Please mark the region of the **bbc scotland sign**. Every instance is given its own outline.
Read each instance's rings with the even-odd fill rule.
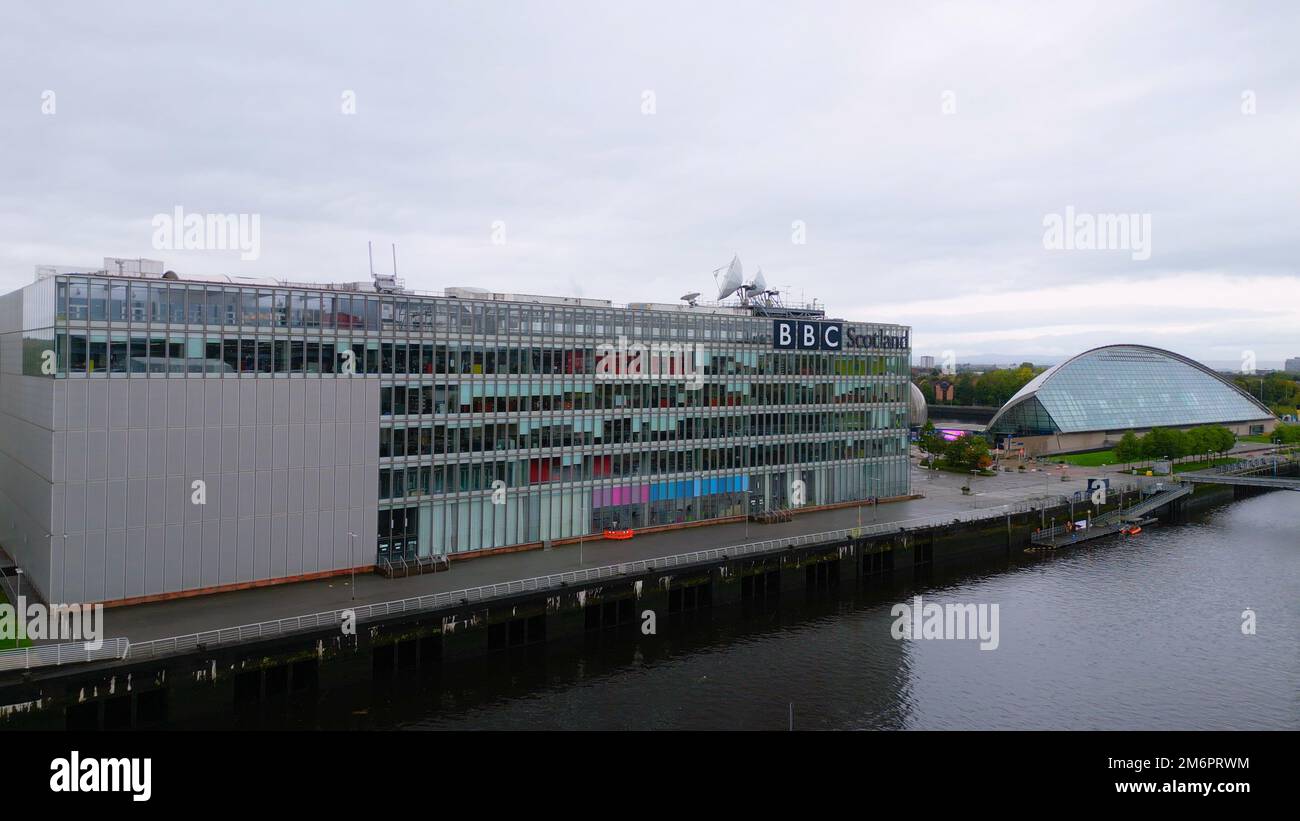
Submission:
[[[836,351],[863,348],[906,349],[908,345],[907,335],[859,334],[851,325],[846,332],[843,322],[823,321],[774,320],[773,331],[773,346],[779,350],[805,350]]]
[[[774,348],[781,350],[818,350],[837,351],[843,348],[843,324],[835,322],[775,320],[773,334]]]

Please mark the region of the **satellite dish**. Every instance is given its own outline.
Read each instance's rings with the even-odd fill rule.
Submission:
[[[687,302],[691,307],[695,306],[698,299],[701,295],[699,292],[691,292],[680,297],[681,300]]]
[[[767,290],[767,284],[761,268],[760,268],[752,284],[752,289],[759,292]]]
[[[718,300],[724,300],[729,296],[737,291],[743,285],[743,269],[737,253],[734,257],[728,267],[719,289]]]

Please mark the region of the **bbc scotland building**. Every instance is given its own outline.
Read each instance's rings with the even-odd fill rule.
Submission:
[[[324,285],[238,277],[179,277],[150,261],[107,260],[101,271],[38,268],[37,281],[0,298],[0,541],[48,601],[127,602],[305,579],[390,563],[535,547],[618,529],[672,528],[795,506],[811,508],[908,495],[909,327],[828,319],[818,307],[615,304],[603,300],[511,295],[453,288],[438,296],[408,293],[394,280]]]

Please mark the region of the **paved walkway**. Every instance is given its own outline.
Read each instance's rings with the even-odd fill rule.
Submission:
[[[355,600],[350,578],[344,577],[209,595],[195,598],[106,609],[104,616],[107,637],[125,636],[136,642],[428,594],[535,577],[550,574],[790,536],[854,527],[859,521],[859,509],[849,508],[805,514],[788,523],[765,525],[741,523],[705,526],[638,536],[622,542],[601,541],[482,558],[454,563],[449,571],[402,579],[363,574],[356,577]],[[861,523],[898,521],[999,506],[1049,495],[1060,496],[1084,489],[1086,476],[1098,474],[1095,469],[1074,468],[1067,471],[1070,481],[1061,482],[1059,468],[1048,471],[1005,473],[988,477],[970,477],[939,471],[913,470],[913,491],[926,498],[884,504],[874,511],[869,505],[861,508]],[[974,494],[964,497],[959,488],[970,480]]]

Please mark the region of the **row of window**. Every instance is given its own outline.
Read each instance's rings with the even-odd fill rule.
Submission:
[[[839,382],[755,383],[703,384],[699,388],[641,383],[570,382],[531,383],[478,382],[466,384],[408,385],[386,386],[380,388],[381,416],[396,416],[459,413],[481,413],[610,409],[649,410],[686,407],[715,408],[754,406],[856,405],[901,402],[907,386],[895,383],[861,385]]]
[[[103,321],[273,328],[397,330],[425,333],[497,334],[616,337],[771,343],[771,320],[753,317],[638,310],[626,308],[572,307],[523,302],[493,303],[446,298],[273,288],[237,287],[152,280],[62,276],[58,278],[56,316],[62,321]],[[878,329],[874,326],[861,326],[867,334]]]
[[[515,489],[554,483],[569,483],[600,479],[643,478],[694,474],[704,471],[727,471],[864,459],[906,453],[907,442],[901,436],[879,439],[858,439],[721,448],[697,448],[667,451],[646,450],[619,454],[519,460],[502,460],[464,464],[393,466],[381,468],[379,472],[379,494],[381,499],[460,492],[493,490],[495,481],[505,482],[504,487]]]
[[[380,429],[380,457],[421,456],[535,449],[556,447],[571,448],[591,445],[614,446],[623,444],[818,434],[854,433],[872,430],[906,430],[907,420],[904,410],[873,409],[859,412],[780,412],[697,418],[654,418],[644,420],[628,417],[613,419],[572,419],[541,422],[517,421],[497,423],[429,424],[421,426],[385,426]]]
[[[686,381],[698,376],[777,375],[860,377],[889,375],[904,376],[909,372],[907,355],[832,356],[790,352],[738,351],[705,355],[683,373],[631,374],[606,367],[592,349],[527,347],[510,350],[469,346],[395,343],[371,339],[354,340],[330,338],[139,333],[124,331],[59,332],[53,342],[61,373],[143,373],[310,374],[351,372],[395,376],[439,375],[588,375],[607,381]],[[41,357],[52,341],[32,331],[25,340],[25,362],[40,374]]]
[[[435,553],[456,553],[596,533],[609,528],[642,527],[742,515],[748,510],[780,509],[799,503],[791,497],[794,478],[803,483],[799,490],[805,505],[821,505],[908,492],[908,460],[903,453],[883,460],[853,464],[831,464],[798,467],[766,473],[744,473],[687,481],[644,483],[633,480],[607,488],[549,486],[529,489],[507,495],[507,504],[494,504],[490,493],[385,503],[380,508],[379,546],[381,558],[426,556]],[[659,485],[647,491],[646,484]]]

